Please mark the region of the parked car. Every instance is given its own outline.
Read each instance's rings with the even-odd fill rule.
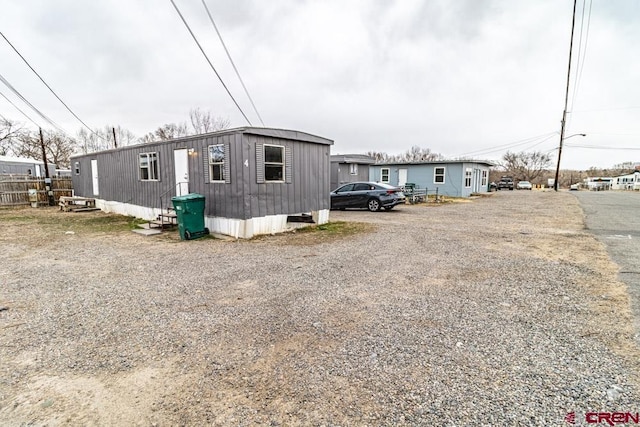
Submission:
[[[516,187],[519,190],[532,190],[532,184],[528,181],[519,181]]]
[[[355,182],[343,185],[330,193],[331,205],[331,209],[365,208],[371,211],[378,211],[382,209],[391,210],[394,206],[405,203],[405,196],[401,189],[384,183],[366,182]]]
[[[579,189],[579,184],[571,184],[570,187],[570,191],[578,191]]]
[[[505,189],[512,190],[514,189],[514,185],[512,177],[502,176],[500,180],[497,184],[497,190],[501,190]]]

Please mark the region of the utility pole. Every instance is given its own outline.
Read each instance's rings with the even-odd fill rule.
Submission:
[[[114,142],[114,148],[117,148],[117,144],[115,128],[116,127],[112,127]]]
[[[575,23],[575,19],[577,0],[574,0],[573,12],[572,17],[571,38],[570,43],[568,67],[565,100],[565,104],[562,117],[560,137],[558,153],[558,157],[554,183],[554,189],[557,193],[559,182],[559,174],[562,150],[564,137],[567,111],[571,69],[572,55],[572,50],[574,34]]]
[[[41,128],[39,128],[40,140],[45,171],[45,190],[47,194],[49,206],[54,206],[55,202],[53,193],[52,188],[52,183],[49,172],[48,163],[45,146],[44,144],[43,133]]]
[[[39,128],[40,141],[42,153],[42,156],[44,164],[45,173],[45,177],[48,178],[50,177],[49,173],[47,157],[46,156],[46,151],[44,143],[42,128]]]

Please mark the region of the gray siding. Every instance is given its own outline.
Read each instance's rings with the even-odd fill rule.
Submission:
[[[75,158],[71,161],[72,169],[72,179],[75,196],[88,197],[93,197],[91,171],[91,159],[95,159],[97,156],[85,156],[80,158]],[[75,162],[80,162],[80,173],[76,175],[75,168]]]
[[[36,165],[40,165],[40,176],[45,178],[45,172],[44,163],[40,162],[29,163],[25,162],[0,161],[0,174],[7,175],[28,175],[29,173],[34,177],[36,177]],[[52,177],[56,176],[56,164],[48,164],[49,171],[49,175]]]
[[[259,217],[270,215],[300,213],[323,209],[329,209],[330,205],[329,196],[329,145],[311,144],[297,141],[265,137],[260,135],[246,135],[248,154],[247,158],[249,167],[244,169],[248,169],[247,186],[244,196],[244,218]],[[257,144],[271,144],[282,145],[292,153],[291,183],[258,183],[258,170],[256,160],[256,148]]]
[[[338,187],[346,183],[360,181],[369,181],[370,177],[369,164],[355,163],[344,163],[332,162],[331,167],[331,190],[334,190]],[[358,173],[353,175],[350,172],[351,164],[358,164]]]
[[[93,197],[90,159],[98,159],[100,199],[143,206],[159,208],[161,196],[163,200],[162,207],[166,207],[176,192],[174,150],[181,148],[194,149],[193,154],[189,156],[189,192],[203,194],[206,199],[205,215],[210,216],[243,219],[281,214],[295,214],[330,208],[329,153],[331,141],[303,133],[279,130],[270,132],[261,129],[253,132],[243,130],[227,131],[177,140],[127,147],[72,158],[72,167],[77,160],[81,165],[81,174],[72,176],[77,196]],[[286,172],[286,183],[257,183],[256,144],[266,144],[284,145],[287,159]],[[227,149],[225,153],[225,182],[209,182],[208,145],[224,144]],[[139,153],[158,152],[159,181],[140,181],[139,176]],[[305,141],[290,139],[294,136],[304,136]]]

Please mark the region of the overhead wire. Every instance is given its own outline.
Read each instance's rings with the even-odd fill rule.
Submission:
[[[525,145],[530,143],[536,140],[541,138],[545,138],[541,143],[557,134],[555,131],[544,134],[508,143],[477,150],[463,153],[456,157],[475,156],[494,153],[519,146]]]
[[[3,93],[0,90],[0,96],[1,96],[15,108],[24,116],[30,121],[37,127],[42,127],[39,125],[30,117],[16,105]]]
[[[58,95],[45,81],[35,69],[31,65],[17,49],[7,38],[0,30],[0,34],[11,47],[31,70],[49,90],[76,119],[86,128],[92,133],[97,136],[104,140],[104,138],[89,127]]]
[[[640,147],[611,147],[607,146],[587,145],[583,145],[565,144],[565,146],[576,148],[596,149],[605,150],[625,150],[640,151]]]
[[[16,89],[0,74],[0,80],[17,96],[35,112],[44,120],[59,131],[64,132],[64,130],[58,125],[45,115],[38,109],[34,106]]]
[[[572,101],[570,110],[572,110],[576,100],[578,85],[579,87],[579,77],[581,73],[581,64],[583,64],[583,56],[587,56],[582,53],[583,49],[583,33],[585,33],[585,19],[586,1],[588,0],[582,0],[582,8],[580,24],[580,28],[578,38],[578,48],[576,57],[575,78],[575,84],[573,88],[572,97]]]
[[[571,113],[569,117],[569,123],[571,122],[582,79],[582,75],[586,58],[587,48],[589,37],[590,24],[593,0],[589,0],[589,6],[586,29],[584,24],[586,5],[587,0],[583,0],[579,37],[578,51],[576,63],[577,64],[575,72],[575,81],[571,101],[571,105],[569,109]],[[583,30],[585,35],[583,40]]]
[[[246,115],[236,100],[233,96],[216,69],[207,55],[193,32],[177,6],[174,1],[175,0],[170,0],[176,11],[190,34],[211,68],[214,72],[218,78],[224,88],[242,115],[249,124],[251,126],[253,126],[251,122]]]
[[[252,98],[250,95],[248,90],[236,66],[226,45],[218,28],[213,19],[209,9],[206,4],[204,0],[201,1],[213,26],[227,55],[228,58],[250,102],[263,127],[265,126],[264,122],[256,107]]]

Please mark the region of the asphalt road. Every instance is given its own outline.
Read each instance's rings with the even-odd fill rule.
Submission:
[[[636,340],[640,342],[640,192],[623,191],[611,191],[579,191],[571,193],[578,198],[586,216],[586,227],[599,240],[604,243],[611,258],[620,266],[619,279],[627,284],[632,301],[632,308],[635,316]]]

